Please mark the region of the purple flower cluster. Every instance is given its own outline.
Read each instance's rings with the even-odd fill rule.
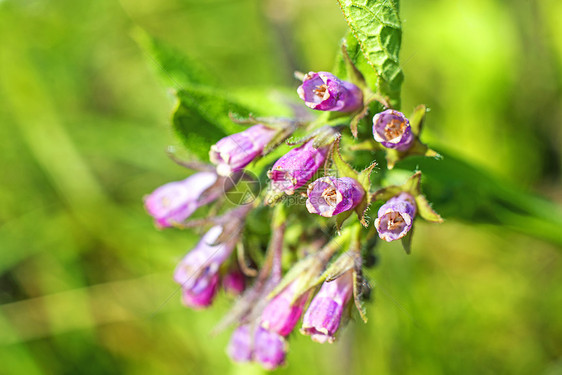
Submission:
[[[310,289],[301,294],[297,293],[299,278],[291,283],[268,303],[261,314],[260,324],[254,327],[247,324],[239,326],[233,333],[227,351],[230,357],[235,361],[240,362],[255,361],[261,363],[266,369],[274,369],[284,363],[287,351],[287,343],[285,337],[292,332],[303,314],[306,302],[311,294]],[[348,271],[333,281],[324,283],[304,314],[301,331],[303,334],[311,336],[312,340],[322,343],[329,342],[334,342],[336,333],[341,323],[343,313],[351,298],[353,289],[352,271]]]
[[[374,196],[387,198],[395,194],[383,204],[374,223],[380,237],[387,242],[404,238],[411,229],[417,210],[416,201],[419,193],[397,192],[396,187],[372,194],[367,183],[374,164],[362,172],[355,171],[342,159],[340,151],[341,125],[328,125],[312,122],[263,119],[243,131],[223,138],[210,148],[209,158],[212,165],[197,165],[200,171],[183,180],[162,185],[145,198],[145,206],[158,228],[203,226],[208,229],[193,249],[186,254],[175,269],[174,279],[181,287],[183,304],[194,309],[202,309],[211,305],[221,287],[238,301],[226,321],[236,326],[227,349],[228,355],[236,362],[254,361],[271,370],[285,364],[288,348],[288,337],[301,322],[300,332],[318,343],[333,343],[344,320],[351,314],[350,303],[353,297],[359,303],[362,294],[354,289],[354,282],[361,270],[361,224],[368,226],[363,216]],[[300,146],[292,148],[273,163],[267,173],[270,183],[268,194],[276,196],[270,204],[278,204],[271,218],[271,239],[267,245],[261,242],[262,233],[241,242],[242,233],[252,232],[253,228],[244,228],[246,219],[261,200],[234,208],[223,209],[223,195],[240,181],[251,177],[245,170],[252,162],[268,153],[292,133],[297,125],[309,131]],[[353,83],[344,81],[327,72],[309,72],[297,92],[306,105],[314,110],[343,112],[329,118],[361,119],[367,112],[372,93],[364,103],[362,90]],[[373,116],[373,137],[385,148],[406,152],[413,145],[415,138],[407,118],[400,112],[390,109]],[[304,216],[289,215],[285,202],[277,203],[276,198],[294,194],[307,183],[306,205],[310,222],[299,223]],[[301,258],[282,276],[286,261],[282,252],[289,246],[284,242],[285,232],[291,225],[302,244],[291,254]],[[313,221],[337,217],[335,223],[342,237],[328,241],[317,234],[318,223]],[[190,217],[200,208],[218,200],[209,217],[194,220]],[[248,254],[255,253],[256,248],[268,248],[263,263]],[[353,209],[358,214],[351,226],[340,231],[343,222],[351,217]],[[336,166],[341,177],[325,175],[331,165]],[[258,213],[250,219],[263,221],[265,217]],[[337,252],[348,251],[330,264]],[[427,210],[418,200],[423,218]],[[253,251],[243,252],[246,245],[254,246]],[[413,183],[401,190],[410,192]]]
[[[303,317],[301,333],[311,336],[312,340],[320,343],[333,342],[341,322],[344,310],[351,298],[353,289],[352,271],[347,271],[335,280],[324,282],[319,291],[314,297]],[[295,299],[294,290],[290,286],[273,299],[266,307],[262,315],[262,327],[283,336],[290,335],[303,313],[305,304],[310,295],[310,290],[302,294]]]

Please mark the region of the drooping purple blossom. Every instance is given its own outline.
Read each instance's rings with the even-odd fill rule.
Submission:
[[[373,134],[375,141],[381,143],[384,147],[401,151],[407,150],[413,143],[415,138],[410,126],[409,121],[400,111],[389,109],[375,115],[373,118]]]
[[[209,306],[212,302],[218,288],[219,277],[218,273],[220,265],[229,257],[234,248],[235,242],[231,240],[220,243],[215,243],[219,238],[223,231],[223,227],[218,225],[211,228],[201,239],[194,249],[187,254],[178,265],[175,271],[174,276],[175,281],[182,286],[182,299],[185,305],[194,308],[203,308]]]
[[[277,130],[268,127],[261,124],[257,124],[239,133],[233,134],[222,139],[212,146],[209,154],[211,162],[217,166],[217,174],[224,176],[228,176],[232,173],[241,170],[256,158],[262,155],[265,147],[273,139],[277,132]]]
[[[337,178],[329,176],[317,179],[309,185],[307,194],[308,198],[306,202],[306,206],[309,212],[318,214],[324,217],[332,217],[342,212],[350,210],[357,206],[363,198],[364,194],[364,190],[361,186],[355,179],[347,177]]]
[[[313,146],[314,140],[310,140],[303,145],[293,149],[276,161],[272,168],[268,173],[268,177],[271,179],[273,188],[277,190],[282,191],[290,195],[297,189],[305,184],[316,172],[324,162],[330,146],[324,146],[317,148]]]
[[[284,364],[287,352],[287,343],[283,337],[273,332],[268,331],[259,326],[253,327],[246,324],[238,327],[232,335],[227,348],[227,353],[232,360],[236,362],[242,362],[255,361],[259,363],[268,370],[272,370]]]
[[[414,199],[409,193],[402,193],[390,199],[378,209],[378,216],[374,224],[378,232],[381,239],[390,242],[404,237],[412,227],[413,221],[416,214],[416,204]]]
[[[287,336],[294,328],[301,316],[308,297],[309,293],[307,292],[295,298],[298,291],[298,279],[292,282],[269,302],[266,306],[261,316],[261,323],[262,327],[270,331],[275,332],[283,336]]]
[[[304,76],[302,85],[298,87],[297,91],[301,99],[304,100],[306,105],[312,109],[324,111],[330,111],[351,112],[359,109],[363,104],[363,93],[357,86],[349,82],[341,80],[332,74],[327,72],[310,72]]]
[[[159,187],[145,198],[145,207],[149,214],[154,217],[156,225],[161,228],[173,226],[175,223],[179,223],[188,218],[197,208],[218,198],[218,193],[207,195],[205,199],[201,199],[203,193],[213,185],[217,180],[217,174],[213,172],[199,172],[182,181],[172,182]]]
[[[335,339],[335,335],[340,325],[344,309],[352,296],[353,288],[353,274],[351,269],[336,279],[328,282],[324,282],[320,290],[313,299],[304,316],[301,331],[303,334],[310,335],[313,341],[321,343],[329,342],[332,343]]]

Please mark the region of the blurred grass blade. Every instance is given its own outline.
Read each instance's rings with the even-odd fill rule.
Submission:
[[[170,290],[168,274],[152,274],[144,277],[94,285],[1,305],[0,306],[0,345],[8,345],[60,334],[72,331],[96,327],[108,323],[141,319],[161,311],[167,296],[175,296],[177,288]],[[167,308],[177,309],[176,304],[169,304]]]

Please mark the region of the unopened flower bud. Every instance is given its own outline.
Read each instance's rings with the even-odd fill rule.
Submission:
[[[254,338],[252,334],[253,333],[249,325],[242,325],[237,327],[233,333],[227,347],[227,353],[232,360],[236,362],[247,362],[252,360]]]
[[[304,76],[303,83],[297,90],[300,97],[305,103],[309,107],[316,110],[327,111],[351,112],[359,109],[363,104],[363,95],[361,90],[355,85],[349,82],[341,80],[332,74],[327,72],[310,72]]]
[[[189,252],[182,260],[177,267],[174,274],[174,278],[177,283],[181,285],[183,292],[183,301],[185,305],[195,308],[201,308],[209,306],[212,302],[217,290],[219,278],[218,273],[220,265],[227,259],[233,250],[234,246],[234,241],[227,241],[223,243],[215,243],[219,238],[223,231],[223,227],[219,226],[214,226],[204,235],[194,249]]]
[[[261,327],[252,327],[249,325],[242,325],[237,328],[232,335],[227,348],[227,353],[232,360],[236,362],[242,362],[255,361],[261,364],[265,369],[272,370],[282,365],[285,361],[287,350],[287,344],[284,338],[276,333],[267,331]]]
[[[328,176],[320,178],[311,183],[308,188],[306,205],[308,212],[318,214],[324,217],[332,217],[342,212],[350,210],[357,206],[363,198],[364,194],[364,190],[361,186],[355,179],[347,177],[336,178]]]
[[[378,209],[378,217],[374,223],[381,239],[390,242],[404,237],[412,227],[413,221],[416,214],[416,204],[414,199],[409,193],[402,193],[390,199]]]
[[[287,352],[287,344],[284,338],[280,335],[274,332],[271,332],[260,327],[259,326],[256,330],[253,356],[254,360],[261,364],[266,369],[273,370],[284,364]]]
[[[245,287],[245,278],[243,274],[239,270],[235,269],[227,273],[223,278],[222,283],[224,290],[228,293],[232,295],[239,295],[244,291]]]
[[[410,126],[408,119],[399,111],[389,109],[377,114],[373,118],[373,134],[375,141],[381,143],[384,147],[401,151],[407,150],[413,143],[415,138]]]
[[[205,273],[198,277],[190,288],[182,288],[182,301],[184,305],[196,309],[203,309],[211,305],[218,290],[219,278],[218,273],[213,273],[208,269],[203,272]]]
[[[261,321],[261,325],[266,329],[277,333],[283,336],[287,336],[294,328],[301,316],[309,293],[305,293],[295,299],[298,288],[298,279],[291,283],[271,300],[266,306],[262,314]]]
[[[276,161],[272,168],[268,173],[268,177],[272,180],[272,186],[275,190],[282,191],[290,195],[297,189],[305,184],[316,172],[324,162],[330,146],[322,146],[318,148],[314,147],[314,140],[310,140],[303,145],[297,148],[293,149]]]
[[[277,130],[265,126],[261,124],[257,124],[239,133],[233,134],[222,139],[212,146],[209,154],[211,162],[217,166],[217,174],[224,176],[228,176],[232,173],[241,170],[256,158],[262,155],[265,147],[275,137]]]
[[[331,344],[335,339],[335,335],[340,325],[343,312],[353,293],[353,271],[349,270],[335,280],[324,282],[320,290],[313,299],[304,316],[301,332],[306,335],[310,335],[313,340],[320,343],[330,342]]]
[[[206,197],[204,202],[200,199],[203,193],[217,181],[217,174],[213,172],[199,172],[182,181],[168,183],[158,188],[145,199],[145,207],[149,214],[154,217],[156,225],[161,228],[165,227],[169,227],[186,219],[198,208],[202,205],[210,202],[218,197],[218,194],[212,194]]]

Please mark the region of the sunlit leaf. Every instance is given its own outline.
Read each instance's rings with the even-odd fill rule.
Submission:
[[[174,87],[176,89],[181,89],[194,84],[214,84],[214,78],[194,60],[189,58],[183,54],[159,40],[152,37],[140,28],[133,29],[133,37],[146,54],[150,64],[154,66],[159,75],[167,85]]]
[[[419,136],[424,123],[425,117],[427,110],[426,106],[422,104],[416,107],[413,112],[409,118],[409,122],[413,133],[415,134],[413,135]]]
[[[418,214],[424,219],[431,222],[435,222],[440,223],[444,221],[439,214],[435,212],[426,198],[422,195],[417,195],[415,198],[418,211]]]
[[[401,24],[398,12],[398,3],[393,0],[338,0],[343,13],[348,24],[359,45],[364,56],[371,67],[371,75],[377,75],[377,91],[381,94],[390,98],[391,103],[394,108],[400,108],[400,91],[403,78],[403,74],[399,64],[399,54],[401,43]],[[369,72],[362,71],[368,81]]]
[[[339,177],[349,177],[358,180],[359,176],[358,172],[350,166],[347,162],[343,160],[340,149],[340,138],[334,144],[332,157],[334,164],[337,168]]]

